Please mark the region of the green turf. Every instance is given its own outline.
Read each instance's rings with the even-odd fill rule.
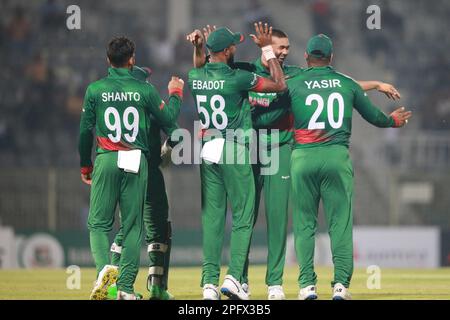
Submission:
[[[450,268],[443,268],[439,269],[381,269],[381,289],[368,290],[366,284],[368,276],[365,269],[356,269],[353,278],[350,290],[354,299],[450,299]],[[65,269],[23,270],[0,270],[0,299],[88,299],[95,276],[94,269],[81,269],[81,290],[68,290],[66,284],[68,275]],[[178,299],[201,299],[201,289],[199,285],[201,268],[172,268],[170,272],[170,291]],[[266,288],[264,282],[265,266],[252,266],[250,272],[252,299],[267,299]],[[329,268],[317,268],[319,299],[331,299],[331,294],[330,282],[333,271]],[[285,268],[284,287],[287,299],[296,299],[298,291],[297,282],[297,268]],[[145,285],[147,269],[143,268],[139,273],[136,284],[137,291],[147,296]],[[225,268],[222,273],[222,279],[225,274]]]

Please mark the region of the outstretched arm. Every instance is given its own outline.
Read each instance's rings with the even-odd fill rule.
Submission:
[[[393,100],[397,100],[401,98],[401,96],[397,89],[392,85],[388,83],[386,83],[379,81],[357,81],[357,83],[361,86],[364,91],[377,90],[380,92],[384,93],[387,97]]]
[[[388,116],[382,112],[379,108],[372,104],[367,95],[359,86],[356,88],[355,95],[354,106],[356,110],[360,113],[363,118],[370,123],[375,126],[383,128],[390,127],[401,127],[405,125],[408,121],[412,114],[411,111],[406,111],[404,107],[400,107],[393,112]]]

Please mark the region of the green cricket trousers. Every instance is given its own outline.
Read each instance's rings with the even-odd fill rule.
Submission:
[[[295,248],[300,269],[299,284],[301,288],[316,284],[317,278],[314,267],[315,232],[316,234],[319,202],[322,199],[328,230],[331,242],[332,258],[334,266],[334,278],[331,284],[340,283],[347,287],[349,286],[353,271],[353,248],[352,231],[353,217],[352,208],[353,186],[353,169],[348,148],[342,145],[332,145],[328,146],[295,149],[292,154],[291,167],[293,202],[293,222],[295,241]]]
[[[252,231],[255,200],[255,187],[248,147],[226,140],[224,147],[221,163],[215,164],[203,160],[200,166],[201,179],[202,219],[203,263],[201,285],[209,284],[218,285],[220,274],[221,260],[227,210],[227,200],[230,204],[232,213],[232,224],[229,268],[227,273],[242,283],[244,267],[251,239]],[[230,158],[235,160],[230,162]]]
[[[261,152],[268,152],[267,159],[279,159],[277,164],[263,162],[259,160],[258,163],[253,165],[253,170],[256,188],[254,223],[257,221],[261,194],[264,192],[264,200],[266,220],[267,242],[268,249],[265,281],[268,286],[282,285],[283,281],[283,274],[285,262],[288,216],[289,198],[291,185],[290,170],[290,166],[292,147],[289,142],[278,147],[273,147],[269,150]],[[248,284],[248,273],[249,259],[247,259],[244,274],[243,282]],[[262,174],[265,168],[268,172]],[[278,157],[273,156],[277,151]]]
[[[121,211],[121,223],[123,235],[122,252],[120,259],[120,269],[117,284],[117,289],[129,293],[134,293],[133,285],[138,272],[143,224],[143,212],[147,187],[148,167],[146,158],[142,153],[139,172],[135,174],[126,172],[118,168],[117,163],[118,151],[98,154],[95,161],[91,187],[90,206],[88,221],[88,228],[90,232],[90,241],[91,249],[98,273],[110,260],[110,248],[109,233],[113,227],[116,208],[118,203]]]

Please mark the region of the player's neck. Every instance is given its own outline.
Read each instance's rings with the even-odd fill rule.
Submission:
[[[329,64],[313,63],[312,63],[308,63],[308,68],[317,67],[326,67],[331,65]]]
[[[210,58],[210,63],[223,63],[227,64],[227,62],[228,62],[226,57],[221,55],[214,55],[213,57],[213,54]]]

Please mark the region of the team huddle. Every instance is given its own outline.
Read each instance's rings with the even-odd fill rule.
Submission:
[[[401,106],[388,116],[371,103],[365,91],[375,89],[396,100],[401,97],[393,86],[377,81],[356,81],[332,68],[333,48],[331,39],[322,34],[309,38],[305,54],[307,68],[284,64],[290,48],[289,39],[286,33],[260,22],[255,24],[255,34],[249,35],[261,51],[261,56],[253,62],[234,62],[237,45],[244,40],[243,34],[231,32],[228,28],[205,27],[203,31],[195,30],[186,37],[193,45],[193,67],[188,76],[188,86],[196,104],[201,130],[198,134],[202,146],[200,170],[202,210],[201,214],[203,255],[201,284],[204,300],[219,300],[222,294],[232,299],[248,300],[251,294],[248,274],[250,246],[253,228],[258,216],[260,196],[264,192],[268,247],[266,281],[269,300],[285,300],[282,284],[286,246],[289,199],[292,199],[295,247],[299,268],[299,300],[317,299],[317,277],[314,271],[314,248],[319,203],[322,199],[330,237],[335,276],[331,284],[334,300],[350,299],[349,287],[353,271],[352,207],[353,189],[353,169],[349,153],[349,145],[353,109],[357,110],[366,121],[378,127],[403,127],[412,115]],[[109,65],[108,76],[89,85],[86,91],[80,125],[79,149],[82,180],[91,186],[90,207],[88,222],[91,249],[98,275],[90,298],[94,300],[116,299],[131,300],[144,298],[133,290],[139,267],[141,240],[144,233],[149,259],[147,285],[150,299],[166,300],[174,298],[167,289],[171,246],[171,226],[168,201],[160,168],[161,162],[170,157],[172,148],[184,141],[172,141],[171,134],[178,128],[177,119],[182,104],[184,81],[176,76],[168,84],[169,96],[167,104],[149,81],[150,70],[136,66],[134,43],[125,37],[111,39],[107,53]],[[228,202],[232,213],[232,224],[229,267],[223,282],[219,287],[220,270]],[[256,162],[250,160],[254,142],[252,138],[240,139],[231,132],[252,130],[256,130]],[[111,245],[109,241],[117,205],[120,209],[120,227]],[[269,168],[264,158],[277,154],[277,166]],[[95,164],[90,160],[95,130],[97,145]],[[162,146],[160,130],[169,137]]]

